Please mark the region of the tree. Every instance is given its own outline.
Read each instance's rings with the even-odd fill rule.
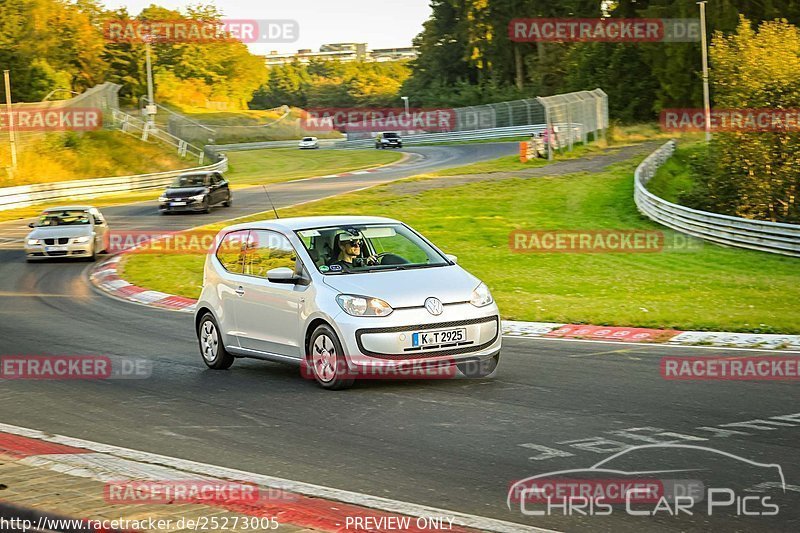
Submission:
[[[686,200],[692,205],[742,217],[796,223],[800,220],[800,134],[787,128],[764,132],[736,131],[716,134],[710,146],[708,160],[697,176],[700,185]],[[800,66],[800,29],[784,21],[763,22],[756,32],[748,20],[742,16],[736,32],[728,37],[718,31],[713,39],[711,51],[712,78],[716,109],[754,109],[795,110],[800,108],[800,81],[796,75]]]

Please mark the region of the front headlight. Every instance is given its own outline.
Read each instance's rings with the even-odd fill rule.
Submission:
[[[203,201],[206,195],[207,194],[203,193],[201,194],[189,197],[190,200],[197,201]]]
[[[41,240],[39,239],[27,239],[27,245],[30,246],[39,245],[41,244]]]
[[[472,293],[470,301],[471,304],[477,307],[483,307],[488,305],[492,303],[493,299],[489,290],[487,286],[482,282]]]
[[[73,239],[73,242],[77,244],[88,243],[91,239],[91,237],[87,236],[81,236],[83,237],[78,237]]]
[[[168,198],[164,196],[160,196],[158,199],[158,201],[164,203],[162,202],[167,202],[169,200]]]
[[[336,298],[337,303],[346,313],[352,316],[387,316],[393,311],[392,307],[386,302],[380,299],[353,295],[340,294]]]

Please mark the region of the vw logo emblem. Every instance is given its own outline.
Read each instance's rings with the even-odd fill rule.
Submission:
[[[428,312],[433,315],[439,315],[443,312],[443,308],[442,304],[440,300],[434,297],[430,297],[425,300],[424,305]]]

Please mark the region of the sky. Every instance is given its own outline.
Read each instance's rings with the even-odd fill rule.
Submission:
[[[422,29],[422,23],[431,15],[429,0],[396,0],[392,2],[383,0],[134,0],[104,0],[104,4],[110,8],[126,7],[132,16],[138,15],[143,8],[153,4],[172,9],[180,9],[190,4],[205,3],[215,4],[223,13],[226,18],[251,20],[288,19],[297,21],[299,28],[299,39],[293,43],[260,43],[248,45],[253,53],[265,54],[272,50],[282,53],[295,52],[299,49],[310,49],[317,51],[321,44],[343,42],[365,42],[372,48],[408,47],[412,40]]]

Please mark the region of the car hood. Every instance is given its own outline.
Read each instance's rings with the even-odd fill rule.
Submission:
[[[63,237],[69,237],[69,238],[92,235],[93,231],[93,225],[76,225],[74,226],[48,226],[35,228],[28,234],[27,238],[32,239],[58,238]]]
[[[469,301],[473,290],[480,284],[480,280],[457,265],[439,267],[347,274],[324,275],[324,282],[341,293],[375,297],[384,300],[394,308],[423,306],[426,298],[434,296],[446,304]]]
[[[167,188],[165,192],[165,196],[171,198],[181,198],[194,196],[207,193],[207,189],[204,187],[187,187],[183,188]]]

